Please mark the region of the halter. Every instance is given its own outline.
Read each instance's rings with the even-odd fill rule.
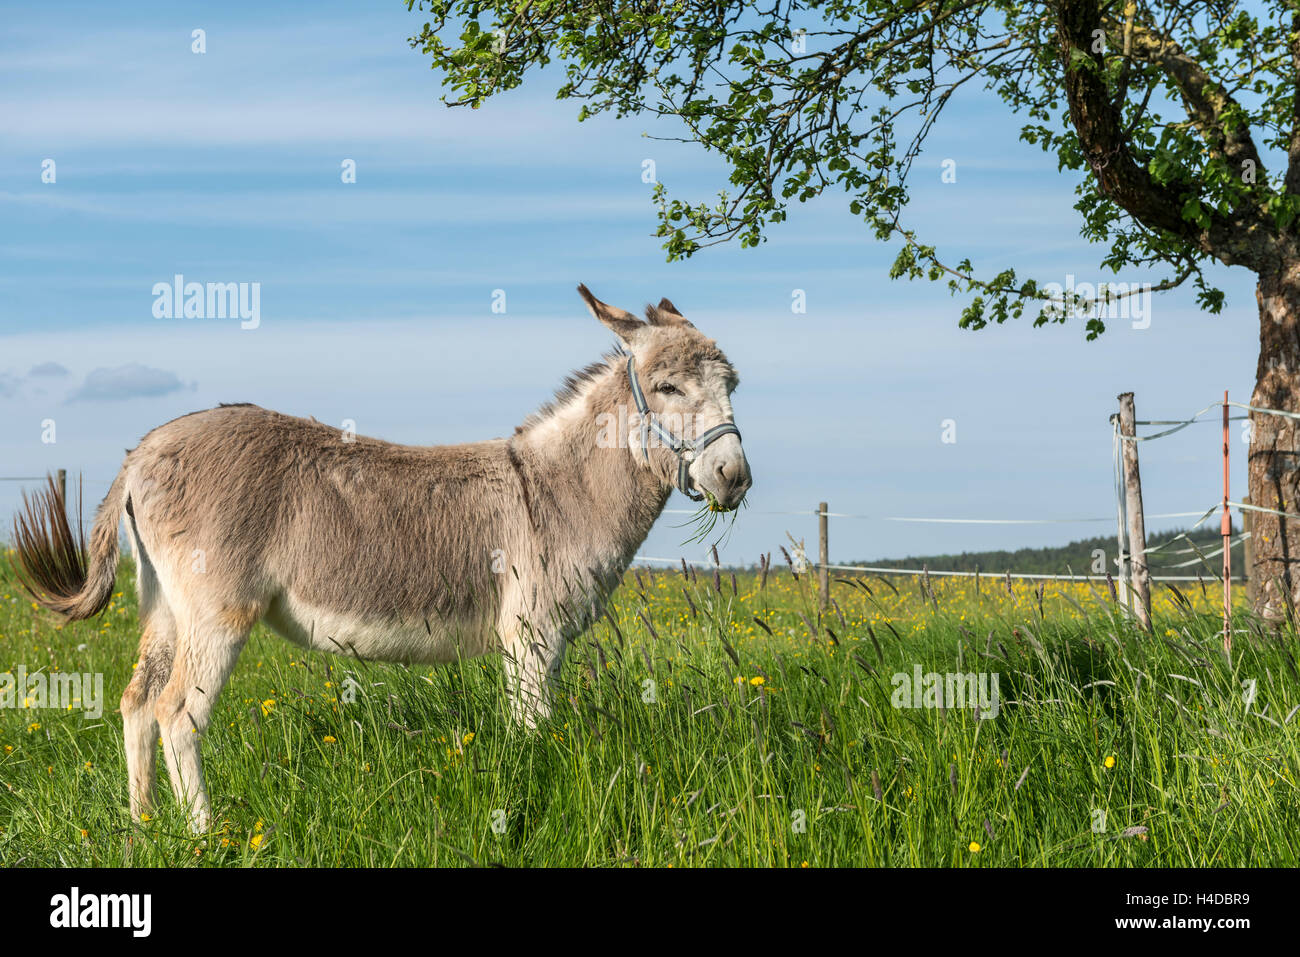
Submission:
[[[648,433],[652,430],[666,446],[676,454],[678,461],[678,469],[676,487],[692,501],[704,501],[704,496],[691,490],[689,467],[696,455],[717,439],[728,434],[734,434],[740,439],[740,431],[733,422],[725,422],[709,429],[693,441],[677,437],[660,423],[657,416],[650,410],[635,373],[633,356],[628,356],[627,369],[634,401],[640,418],[641,444],[644,458],[648,463]]]

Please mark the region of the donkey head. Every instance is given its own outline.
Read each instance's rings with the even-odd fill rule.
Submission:
[[[728,510],[738,506],[751,486],[751,474],[734,421],[730,397],[739,380],[735,371],[714,341],[701,334],[666,298],[646,309],[646,320],[597,300],[583,284],[577,288],[594,316],[615,333],[632,359],[625,374],[634,403],[647,407],[644,416],[639,409],[629,409],[630,427],[627,445],[638,462],[654,470],[667,484],[673,484],[692,497],[707,496],[712,504]]]

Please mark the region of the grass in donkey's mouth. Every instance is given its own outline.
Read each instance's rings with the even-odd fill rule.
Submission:
[[[724,527],[717,539],[710,544],[715,547],[724,543],[734,527],[739,506],[728,507],[721,504],[711,492],[702,489],[705,498],[691,518],[677,527],[692,528],[692,533],[681,545],[692,544],[702,542],[709,538],[721,521]],[[730,517],[723,522],[723,515]]]
[[[710,512],[721,513],[735,512],[739,506],[725,506],[720,503],[712,492],[705,490],[704,493],[707,508]]]

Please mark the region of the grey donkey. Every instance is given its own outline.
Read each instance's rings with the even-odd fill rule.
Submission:
[[[490,653],[503,654],[512,715],[528,728],[547,718],[566,645],[596,619],[675,488],[720,510],[735,509],[751,487],[751,476],[730,403],[738,376],[721,351],[665,298],[642,319],[601,302],[579,285],[588,309],[619,339],[619,349],[570,376],[554,399],[524,421],[511,437],[451,446],[400,446],[250,405],[226,405],[180,417],[149,432],[127,456],[96,516],[88,548],[70,528],[64,501],[54,483],[27,502],[14,525],[15,571],[39,604],[70,621],[91,617],[106,608],[115,580],[120,522],[136,559],[141,637],[136,670],[121,699],[131,814],[138,820],[153,802],[159,736],[171,783],[196,832],[208,829],[212,815],[201,768],[200,740],[251,630],[259,620],[296,645],[376,660],[437,664]]]

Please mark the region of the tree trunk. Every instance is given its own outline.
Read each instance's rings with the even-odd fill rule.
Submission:
[[[1257,370],[1257,382],[1250,405],[1300,413],[1300,261],[1289,261],[1275,274],[1262,274],[1256,287],[1260,318],[1260,349]],[[1300,421],[1252,411],[1249,459],[1249,492],[1252,505],[1300,514]],[[1249,571],[1256,579],[1255,610],[1275,621],[1286,616],[1286,603],[1300,601],[1300,522],[1267,513],[1253,514],[1254,567]]]

